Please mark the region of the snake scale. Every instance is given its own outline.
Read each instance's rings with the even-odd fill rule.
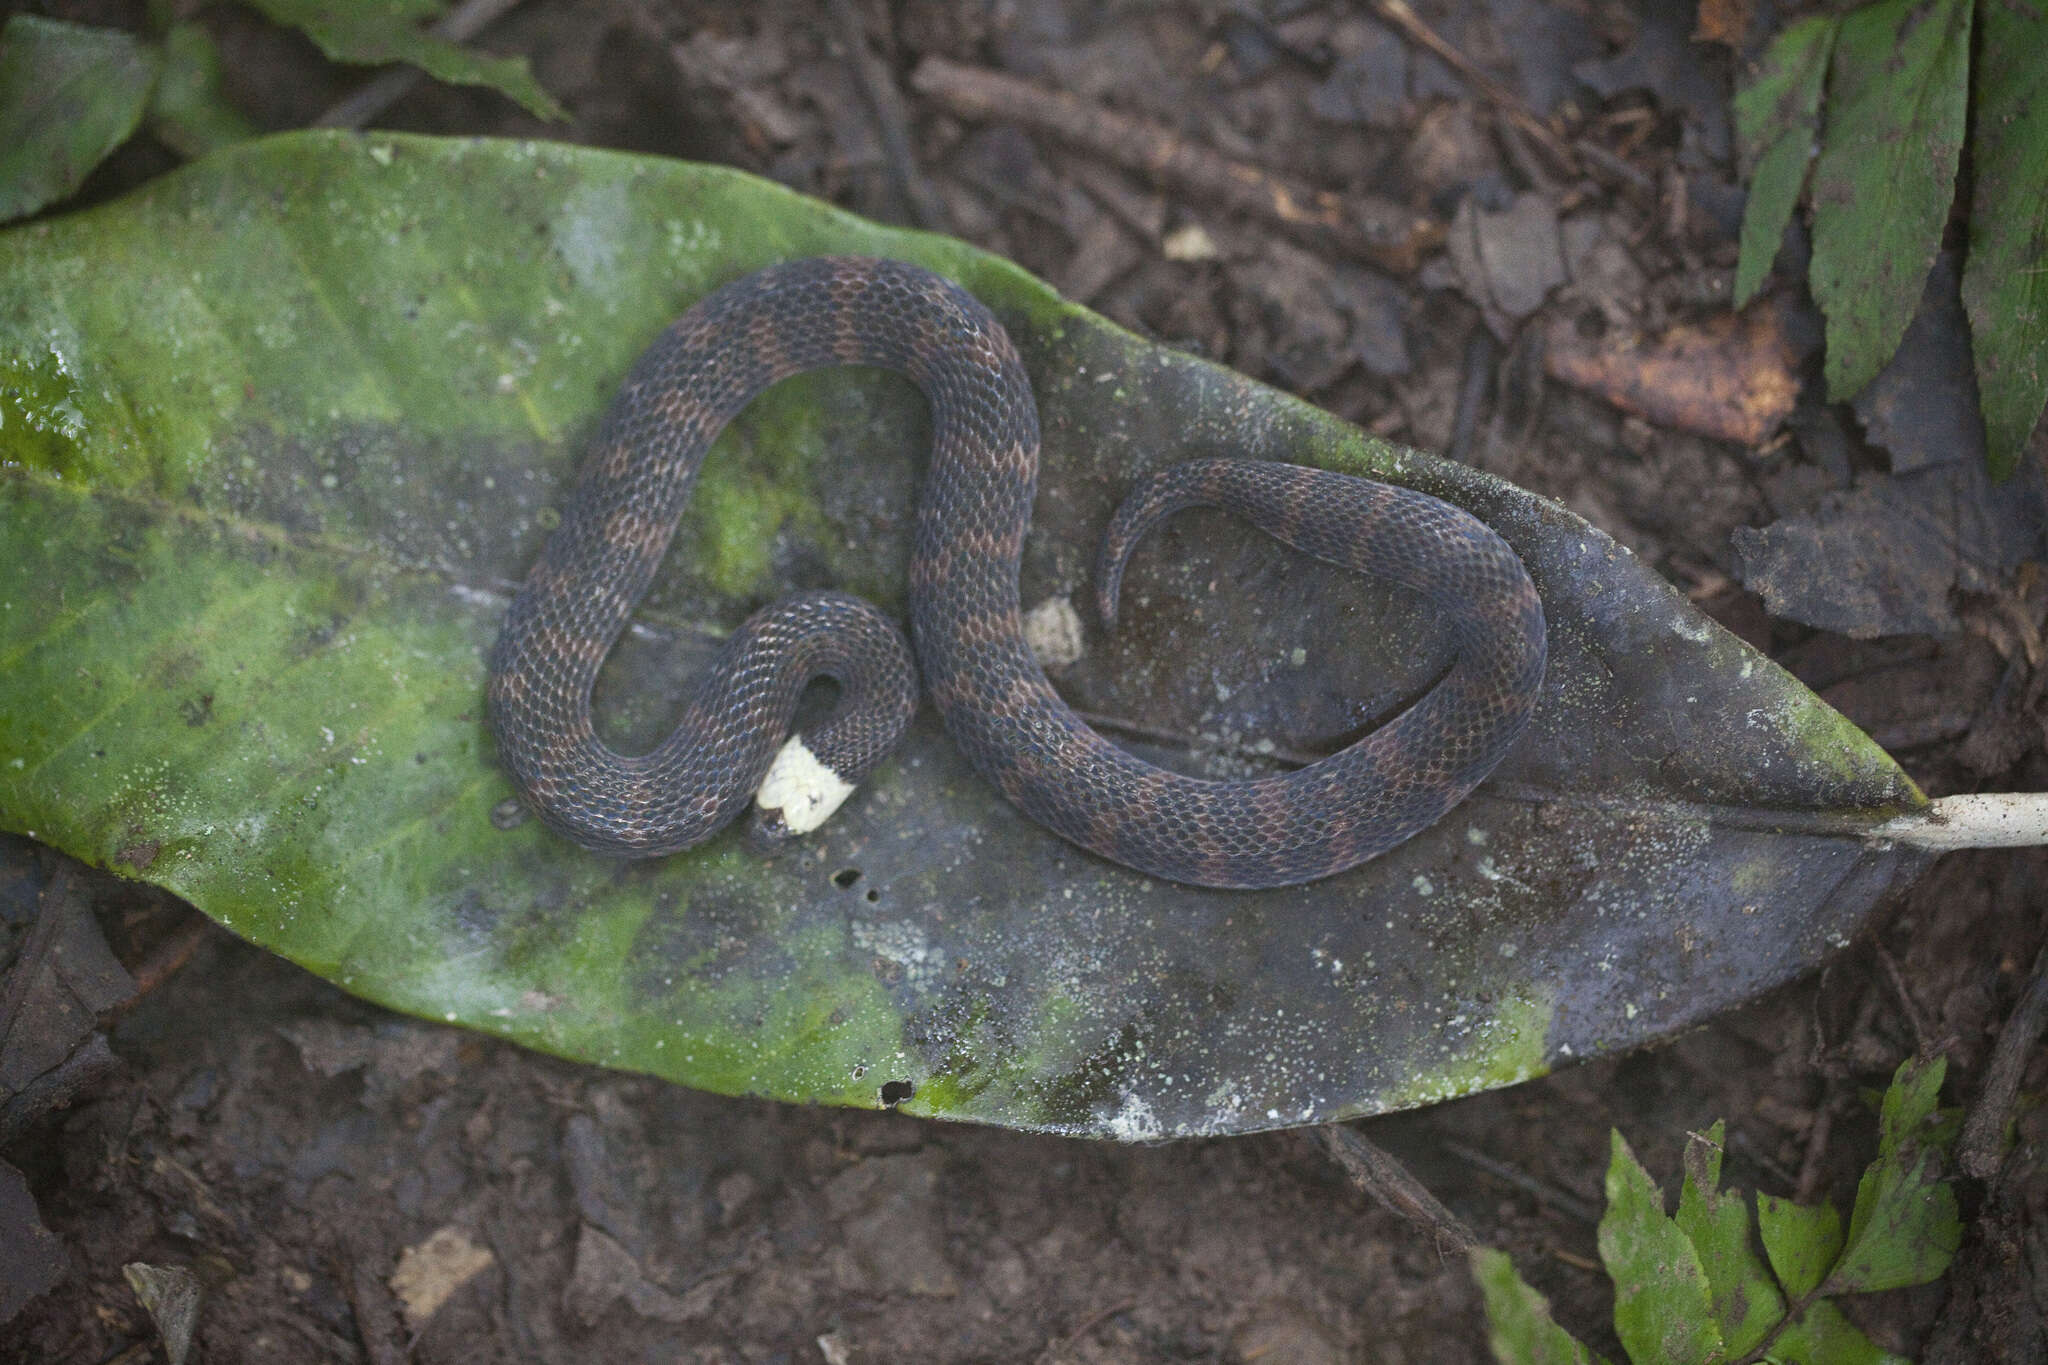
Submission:
[[[955,741],[980,772],[1029,817],[1083,848],[1146,873],[1203,887],[1260,888],[1307,882],[1359,864],[1428,827],[1464,798],[1505,756],[1532,714],[1546,661],[1545,621],[1537,591],[1512,549],[1472,515],[1413,490],[1295,465],[1253,460],[1192,460],[1143,477],[1111,522],[1096,571],[1101,617],[1113,625],[1123,564],[1147,529],[1182,507],[1222,506],[1299,551],[1418,591],[1455,639],[1454,664],[1415,704],[1339,753],[1285,774],[1232,782],[1194,779],[1146,763],[1093,732],[1055,692],[1026,642],[1019,606],[1019,567],[1036,488],[1039,434],[1034,396],[1014,344],[986,308],[954,283],[905,262],[828,256],[771,266],[713,293],[672,325],[637,362],[604,420],[561,521],[510,608],[492,662],[488,700],[501,754],[525,802],[553,829],[589,849],[648,857],[687,848],[716,832],[756,799],[761,830],[783,836],[813,829],[892,749],[914,710],[918,671]],[[907,374],[930,401],[934,444],[916,515],[909,598],[915,661],[889,617],[844,593],[803,593],[762,609],[739,627],[696,688],[672,734],[647,755],[620,756],[596,737],[589,705],[594,678],[660,564],[707,448],[723,426],[764,388],[801,371],[849,363]],[[840,696],[823,722],[789,737],[800,694],[819,675],[839,683]]]

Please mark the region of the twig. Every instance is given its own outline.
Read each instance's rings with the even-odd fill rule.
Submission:
[[[327,128],[361,128],[384,113],[393,104],[410,92],[426,75],[420,68],[400,64],[376,76],[330,107],[314,121],[312,126]],[[432,36],[456,43],[467,41],[517,5],[520,0],[465,0],[458,7],[427,29]]]
[[[1136,1306],[1136,1299],[1126,1299],[1112,1304],[1092,1314],[1073,1330],[1041,1352],[1040,1360],[1050,1360],[1059,1353],[1076,1345],[1105,1321],[1118,1314],[1129,1311]]]
[[[405,1365],[411,1358],[400,1328],[400,1313],[394,1294],[372,1267],[372,1256],[352,1249],[334,1253],[330,1270],[343,1287],[352,1318],[371,1365]]]
[[[1580,172],[1572,150],[1520,99],[1422,21],[1405,0],[1371,0],[1375,12],[1409,38],[1442,59],[1547,152],[1560,170],[1575,178]]]
[[[1534,190],[1560,203],[1559,215],[1567,211],[1562,205],[1568,197],[1573,182],[1559,177],[1546,162],[1541,149],[1520,124],[1503,110],[1494,111],[1494,124],[1499,141],[1513,168]]]
[[[1479,1244],[1475,1233],[1443,1205],[1414,1175],[1392,1156],[1351,1127],[1341,1124],[1329,1124],[1310,1130],[1310,1134],[1357,1187],[1392,1212],[1430,1230],[1438,1238],[1449,1242],[1457,1252],[1466,1252]]]
[[[1602,1211],[1587,1201],[1463,1143],[1448,1140],[1441,1143],[1446,1152],[1528,1194],[1536,1200],[1581,1223],[1592,1225],[1600,1221]]]
[[[132,972],[137,988],[136,993],[120,1007],[124,1012],[152,992],[187,963],[212,930],[212,922],[204,915],[196,911],[188,911],[186,920],[164,940],[155,947]]]
[[[2002,1163],[2005,1135],[2029,1059],[2048,1021],[2048,947],[2036,956],[2026,991],[2004,1025],[1987,1066],[1984,1081],[1966,1119],[1958,1150],[1958,1159],[1965,1172],[1980,1179],[1992,1179]]]
[[[1589,139],[1580,139],[1575,145],[1579,155],[1583,156],[1595,172],[1623,182],[1639,194],[1646,197],[1653,196],[1656,188],[1653,180],[1626,160]]]
[[[1465,346],[1451,436],[1445,457],[1459,463],[1472,464],[1479,418],[1484,407],[1488,388],[1493,377],[1499,348],[1490,330],[1484,327],[1473,328]]]
[[[866,28],[852,0],[827,0],[827,7],[837,28],[856,84],[875,117],[891,179],[919,225],[932,231],[946,227],[946,215],[937,195],[919,171],[911,147],[905,105],[890,76],[868,48]]]
[[[1930,1030],[1918,1003],[1912,995],[1895,959],[1880,943],[1873,946],[1888,984],[1897,998],[1913,1035],[1916,1055],[1924,1058],[1933,1055],[1934,1050]]]
[[[1817,1110],[1809,1130],[1793,1194],[1795,1202],[1804,1205],[1813,1203],[1820,1184],[1823,1160],[1840,1098],[1830,1083],[1827,1095]]]
[[[912,88],[966,118],[1008,120],[1036,128],[1129,169],[1233,211],[1253,215],[1311,239],[1324,239],[1396,273],[1408,273],[1444,238],[1444,225],[1388,200],[1362,195],[1346,196],[1305,186],[1227,156],[1148,119],[1115,113],[1065,91],[1053,90],[1004,74],[927,56],[911,75]]]

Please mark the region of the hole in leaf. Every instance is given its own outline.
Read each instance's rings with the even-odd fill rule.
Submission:
[[[862,875],[860,869],[850,867],[839,870],[832,875],[831,880],[835,886],[841,889],[850,889],[859,881]]]
[[[901,1079],[885,1083],[880,1090],[880,1099],[883,1107],[893,1107],[906,1101],[914,1095],[915,1091],[913,1083]]]

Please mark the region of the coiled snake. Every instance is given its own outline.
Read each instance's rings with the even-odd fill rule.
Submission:
[[[1113,625],[1123,563],[1157,521],[1189,505],[1226,507],[1297,550],[1420,592],[1455,636],[1456,662],[1412,707],[1340,752],[1294,772],[1242,781],[1197,780],[1145,763],[1092,731],[1056,693],[1027,645],[1019,609],[1019,566],[1036,487],[1039,436],[1035,402],[1015,346],[985,307],[949,280],[903,262],[834,256],[769,267],[714,293],[676,322],[639,360],[606,416],[562,520],[511,607],[492,660],[488,700],[501,754],[525,800],[552,829],[591,849],[650,857],[703,841],[758,797],[760,828],[778,836],[814,829],[891,750],[914,711],[917,670],[896,626],[872,606],[842,593],[799,594],[761,610],[740,627],[695,689],[674,732],[646,756],[619,756],[596,738],[589,709],[593,680],[661,561],[707,448],[722,426],[768,385],[834,363],[878,366],[908,375],[928,396],[935,436],[915,523],[909,604],[917,664],[952,737],[979,771],[1032,819],[1086,849],[1151,875],[1210,887],[1261,888],[1312,881],[1373,857],[1429,826],[1465,797],[1505,756],[1532,713],[1547,658],[1543,607],[1520,561],[1501,539],[1469,514],[1419,492],[1310,468],[1264,461],[1199,460],[1168,467],[1141,480],[1108,527],[1096,575],[1102,618]],[[822,674],[840,683],[840,697],[823,723],[785,741],[806,683]]]

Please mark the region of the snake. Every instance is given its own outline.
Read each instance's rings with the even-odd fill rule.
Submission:
[[[1115,626],[1124,564],[1151,527],[1189,506],[1221,507],[1302,553],[1416,592],[1455,645],[1451,664],[1411,705],[1343,749],[1289,772],[1232,781],[1195,778],[1147,762],[1094,731],[1055,690],[1028,641],[1020,605],[1020,566],[1036,490],[1041,435],[1031,385],[1017,347],[987,307],[951,279],[899,260],[827,255],[768,266],[709,294],[672,324],[637,361],[601,421],[559,522],[512,601],[490,660],[489,711],[501,758],[523,803],[551,830],[594,852],[652,858],[700,844],[755,805],[754,831],[771,842],[814,831],[888,757],[916,711],[919,674],[953,741],[978,772],[1029,818],[1077,846],[1144,874],[1192,886],[1259,890],[1326,878],[1390,850],[1440,820],[1496,768],[1528,725],[1545,675],[1547,638],[1541,597],[1515,551],[1471,513],[1415,489],[1313,467],[1263,459],[1204,458],[1167,465],[1140,477],[1107,525],[1094,576],[1103,627]],[[605,659],[656,574],[712,440],[756,395],[787,376],[836,364],[877,367],[907,376],[928,399],[933,441],[916,508],[908,586],[910,642],[881,610],[844,592],[801,592],[758,610],[731,634],[692,688],[673,731],[647,754],[618,754],[595,733],[590,694]],[[824,717],[792,734],[802,694],[821,677],[838,685]]]

